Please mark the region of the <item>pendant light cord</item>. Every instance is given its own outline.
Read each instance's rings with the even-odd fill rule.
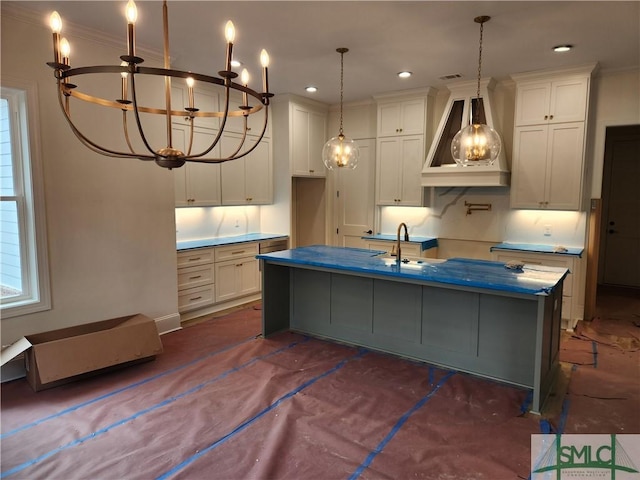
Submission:
[[[483,33],[483,29],[484,21],[480,21],[480,29],[479,52],[478,73],[477,94],[477,98],[479,102],[480,94],[481,71],[482,61],[482,53]]]
[[[344,53],[348,52],[348,48],[339,48],[335,50],[341,54],[341,65],[340,88],[340,121],[339,136],[344,136],[343,133],[343,83],[344,69]]]

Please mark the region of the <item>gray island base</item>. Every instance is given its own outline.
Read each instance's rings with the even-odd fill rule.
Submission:
[[[312,246],[261,255],[263,286],[262,324],[264,337],[280,331],[289,330],[369,348],[532,389],[531,413],[539,413],[553,385],[558,368],[563,280],[568,273],[566,269],[534,265],[511,269],[502,263],[468,259],[428,260],[399,264],[375,251],[323,246]]]

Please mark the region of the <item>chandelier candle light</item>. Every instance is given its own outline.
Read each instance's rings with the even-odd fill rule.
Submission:
[[[50,15],[50,24],[53,34],[53,62],[48,62],[57,80],[59,104],[67,121],[76,137],[91,150],[106,156],[154,161],[160,166],[171,169],[181,167],[186,162],[219,163],[243,157],[253,151],[263,138],[268,122],[268,107],[273,94],[268,92],[268,74],[269,56],[264,49],[260,55],[263,89],[260,93],[248,87],[249,75],[246,69],[242,72],[241,85],[232,81],[239,75],[231,70],[235,29],[231,21],[227,22],[224,29],[227,44],[224,70],[217,72],[221,78],[207,75],[171,69],[169,60],[168,15],[167,1],[163,1],[163,40],[164,68],[144,67],[140,65],[145,61],[136,55],[135,28],[137,9],[133,0],[129,0],[125,10],[127,25],[127,54],[120,57],[122,61],[119,65],[70,67],[70,46],[68,41],[60,36],[62,29],[62,19],[56,11]],[[70,97],[92,104],[121,110],[123,133],[127,148],[119,150],[102,146],[90,139],[81,132],[71,115]],[[92,74],[120,74],[121,98],[113,100],[83,93],[79,87],[69,82],[72,77],[80,78]],[[155,108],[139,104],[136,88],[136,77],[141,75],[164,77],[164,108]],[[207,157],[221,140],[228,117],[237,117],[242,119],[244,127],[243,133],[231,155],[215,158]],[[219,119],[219,126],[210,143],[201,151],[192,154],[194,119],[211,117]],[[142,114],[160,115],[166,117],[166,144],[160,148],[152,147],[143,128]],[[194,86],[197,82],[202,85],[211,85],[221,89],[221,106],[219,110],[216,105],[195,105]],[[185,118],[190,124],[190,133],[186,153],[174,147],[172,139],[172,117]],[[247,117],[264,109],[264,123],[259,137],[250,148],[243,148],[247,135]],[[172,110],[171,79],[184,79],[187,87],[187,106],[177,110]],[[135,149],[130,138],[127,117],[128,112],[133,114],[137,131],[143,147]],[[242,103],[237,110],[230,110],[230,98],[232,91],[242,93]],[[258,101],[254,107],[249,104],[249,96]]]
[[[348,48],[339,48],[335,50],[341,55],[340,99],[340,124],[338,136],[332,138],[324,145],[322,153],[323,161],[327,169],[355,169],[357,165],[359,157],[359,148],[356,142],[343,134],[343,93],[344,53],[349,52]]]
[[[475,22],[480,24],[480,33],[477,94],[475,108],[471,108],[471,121],[469,125],[459,131],[454,137],[451,144],[451,152],[454,159],[460,166],[487,165],[492,165],[499,155],[501,148],[501,139],[497,132],[487,125],[480,123],[480,111],[481,107],[480,94],[480,89],[482,58],[482,50],[483,28],[484,23],[490,20],[490,16],[479,16],[474,19]]]

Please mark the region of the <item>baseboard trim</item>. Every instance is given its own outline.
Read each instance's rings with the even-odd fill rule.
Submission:
[[[239,306],[262,299],[262,293],[258,291],[258,293],[219,303],[205,308],[182,313],[181,316],[181,321],[184,322],[200,317],[208,315]]]
[[[181,322],[181,318],[180,313],[176,312],[171,314],[160,317],[154,319],[159,333],[161,335],[174,331],[182,329],[180,322]]]

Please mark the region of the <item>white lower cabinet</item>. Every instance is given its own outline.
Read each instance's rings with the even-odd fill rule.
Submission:
[[[259,242],[247,242],[216,247],[195,249],[178,252],[178,307],[179,313],[183,314],[183,321],[192,318],[242,303],[244,297],[259,293],[261,289],[259,267],[259,261],[255,258],[259,251]]]
[[[569,269],[569,273],[565,279],[563,286],[562,317],[563,321],[563,328],[573,328],[579,319],[583,318],[584,302],[580,302],[578,279],[580,278],[579,270],[581,267],[580,258],[563,254],[520,252],[495,250],[492,254],[494,260],[506,263],[510,261],[518,262],[531,265],[542,265]]]
[[[260,291],[259,261],[254,257],[259,253],[259,245],[256,241],[251,243],[235,244],[222,247],[216,247],[215,252],[215,276],[217,279],[217,285],[215,298],[217,302],[222,302],[255,293]]]
[[[214,248],[201,249],[178,252],[177,257],[178,273],[178,309],[180,313],[187,312],[204,308],[213,304],[215,300],[214,285]]]

